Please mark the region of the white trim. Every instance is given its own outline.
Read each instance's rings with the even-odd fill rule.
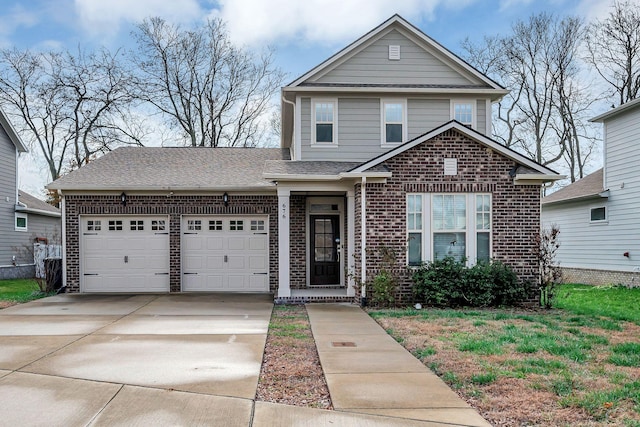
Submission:
[[[302,148],[302,136],[301,113],[302,109],[301,107],[302,101],[302,97],[297,94],[296,98],[294,122],[294,142],[296,149],[294,150],[294,154],[295,158],[292,160],[301,160],[302,156],[301,154]]]
[[[291,297],[290,280],[290,212],[289,208],[290,198],[290,190],[278,188],[278,207],[277,211],[278,219],[278,273],[279,274],[277,296],[280,298]]]
[[[440,97],[444,94],[449,94],[453,95],[458,94],[468,96],[476,95],[479,96],[494,95],[498,94],[501,98],[510,92],[505,89],[495,90],[479,88],[441,88],[419,87],[408,87],[370,86],[363,87],[361,86],[333,86],[329,85],[323,86],[318,86],[286,87],[281,90],[287,92],[292,92],[305,94],[320,93],[325,94],[329,91],[337,93],[355,93],[359,94],[386,93],[394,94],[405,93],[413,95],[418,94],[423,94],[427,95],[432,94]]]
[[[16,212],[14,214],[14,230],[20,232],[27,232],[28,230],[28,216],[26,213]],[[19,227],[17,223],[18,219],[24,219],[25,221],[25,226],[23,227]]]
[[[355,280],[354,276],[355,272],[355,193],[353,189],[347,192],[347,231],[348,235],[347,242],[347,296],[351,297],[355,296]]]
[[[62,255],[62,285],[66,287],[67,285],[67,254],[66,249],[67,245],[66,240],[66,227],[65,196],[59,191],[60,200],[61,220],[61,233]],[[81,241],[80,236],[78,236],[78,240]],[[80,245],[78,249],[80,251]],[[80,255],[79,251],[78,258]],[[81,233],[81,230],[78,231]]]
[[[640,98],[638,98],[621,105],[610,110],[593,118],[589,119],[590,122],[602,122],[628,110],[637,106],[640,104]]]
[[[477,129],[477,100],[473,99],[465,98],[456,99],[456,98],[450,99],[450,120],[457,120],[455,116],[455,109],[456,105],[471,105],[471,123],[459,122],[465,125],[470,125],[473,129]]]
[[[367,177],[363,176],[361,179],[361,278],[360,276],[361,284],[361,297],[366,297],[366,282],[367,278],[366,269],[366,201],[366,189]]]
[[[310,99],[311,105],[311,138],[310,145],[315,148],[324,147],[337,147],[339,143],[338,138],[338,98],[325,98],[319,97]],[[324,103],[332,105],[332,142],[316,142],[316,103]],[[323,123],[330,123],[328,122],[320,122]]]
[[[498,153],[523,165],[540,172],[537,179],[543,179],[549,181],[553,181],[565,178],[554,171],[544,166],[537,163],[521,154],[507,148],[486,136],[455,121],[451,121],[426,134],[393,149],[384,154],[364,163],[348,172],[357,173],[363,172],[397,155],[437,136],[449,130],[453,129],[457,131],[479,143],[491,148]]]
[[[407,118],[407,98],[380,98],[380,117],[381,139],[381,148],[391,148],[396,147],[406,142],[408,133],[407,126],[408,121]],[[387,104],[400,104],[402,107],[402,120],[400,124],[402,125],[402,142],[386,142],[386,128],[385,105]],[[390,122],[390,124],[399,124],[396,122]]]
[[[486,98],[485,103],[486,103],[485,108],[485,131],[484,133],[490,137],[492,136],[492,112],[493,114],[492,108],[492,104],[490,100]]]

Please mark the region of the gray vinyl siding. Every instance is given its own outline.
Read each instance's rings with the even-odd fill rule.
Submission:
[[[438,126],[450,121],[450,99],[408,99],[408,139],[410,140],[430,131]]]
[[[29,237],[39,237],[46,238],[50,244],[61,244],[61,217],[53,217],[28,213],[28,231]]]
[[[10,265],[12,260],[12,255],[16,255],[15,251],[12,247],[21,245],[26,233],[16,232],[14,228],[16,196],[16,148],[9,138],[5,131],[0,126],[0,266],[5,265]]]
[[[442,85],[460,85],[479,84],[480,82],[464,76],[436,57],[425,50],[396,30],[392,31],[373,43],[326,74],[316,79],[312,77],[309,81],[320,83],[351,83],[374,84],[419,84]],[[400,45],[401,53],[401,60],[388,60],[388,49],[389,45]]]
[[[476,103],[476,129],[477,131],[486,135],[491,136],[491,135],[487,133],[486,124],[486,113],[487,115],[486,106],[486,100],[482,99],[478,99]]]
[[[350,98],[338,98],[337,146],[313,146],[311,139],[312,131],[311,98],[305,97],[301,99],[301,160],[329,160],[362,161],[368,160],[387,151],[389,147],[381,147],[381,117],[380,108],[381,98],[376,97]],[[407,132],[408,140],[413,139],[451,120],[451,99],[415,98],[408,98],[407,103]],[[485,112],[485,100],[479,99],[476,106],[478,131],[484,132],[486,119]],[[331,99],[331,95],[325,97]]]
[[[542,221],[546,224],[559,224],[561,245],[558,252],[558,259],[562,266],[631,272],[640,267],[640,171],[636,168],[640,161],[640,147],[637,143],[640,135],[640,108],[635,108],[633,112],[623,113],[610,119],[605,122],[605,168],[606,181],[604,188],[609,190],[609,198],[595,201],[568,203],[543,207]],[[602,223],[590,223],[590,208],[605,206],[607,211],[607,221]],[[629,252],[630,258],[624,257],[624,252]]]

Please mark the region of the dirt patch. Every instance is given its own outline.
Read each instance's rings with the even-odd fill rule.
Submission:
[[[287,306],[275,306],[272,315],[264,353],[262,366],[257,389],[256,400],[305,407],[325,409],[333,409],[328,389],[320,363],[315,342],[313,338],[306,310],[303,305],[289,305]]]
[[[18,304],[14,301],[12,301],[0,300],[0,309],[6,308]]]

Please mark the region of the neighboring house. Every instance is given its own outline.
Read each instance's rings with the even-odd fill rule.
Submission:
[[[561,178],[558,174],[497,143],[489,137],[491,105],[508,92],[397,15],[282,89],[282,148],[120,148],[49,185],[62,193],[65,228],[65,283],[70,292],[186,292],[209,291],[273,292],[278,300],[347,301],[360,296],[361,286],[378,273],[381,248],[394,249],[401,267],[403,296],[408,297],[412,288],[404,266],[450,255],[467,259],[470,264],[493,257],[510,263],[523,280],[536,281],[538,269],[532,250],[539,226],[541,184]]]
[[[603,153],[604,157],[603,168],[544,198],[542,202],[542,216],[544,225],[549,226],[556,224],[560,231],[559,237],[560,245],[557,258],[562,268],[565,282],[595,284],[638,284],[640,269],[640,168],[640,145],[640,98],[622,105],[590,120],[603,123]]]
[[[25,146],[3,112],[0,109],[0,279],[34,277],[34,270],[33,243],[36,238],[49,239],[55,236],[60,237],[61,225],[61,214],[58,209],[23,192],[18,190],[18,163],[19,155],[27,151]]]

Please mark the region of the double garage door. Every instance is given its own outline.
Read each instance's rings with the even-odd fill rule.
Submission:
[[[157,292],[169,292],[169,218],[162,216],[101,216],[97,217],[81,217],[81,288],[83,292],[114,292],[118,293]],[[268,218],[256,217],[184,216],[181,223],[182,291],[268,292],[269,288],[268,277]]]

